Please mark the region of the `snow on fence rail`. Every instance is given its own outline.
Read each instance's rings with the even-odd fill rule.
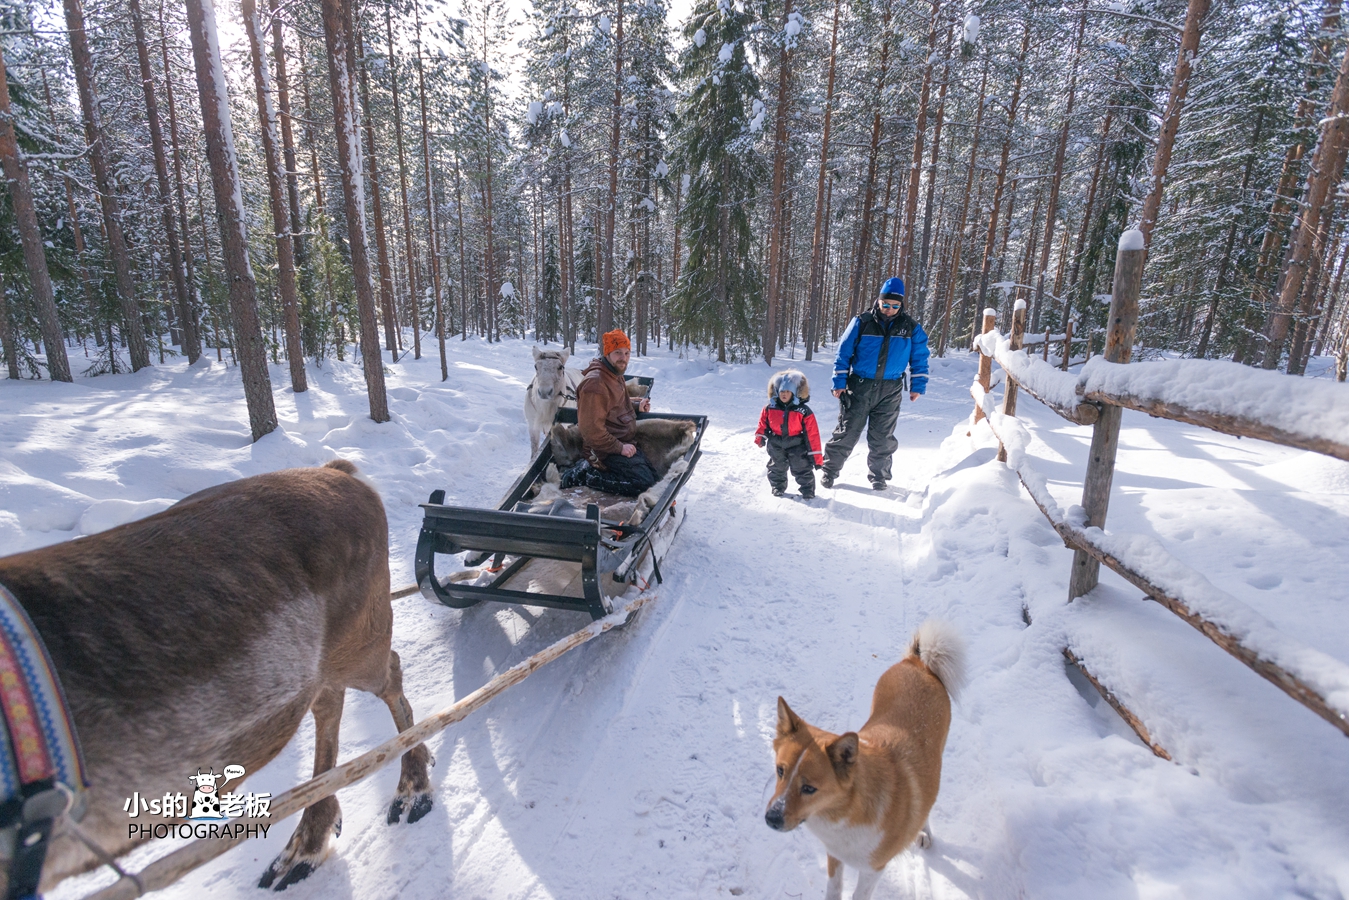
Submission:
[[[1069,375],[1021,351],[1026,304],[1017,301],[1010,338],[996,333],[994,310],[985,310],[984,331],[976,343],[981,353],[980,378],[970,387],[975,403],[974,422],[986,417],[1000,444],[999,458],[1013,469],[1042,513],[1074,553],[1068,599],[1074,599],[1096,588],[1103,563],[1259,674],[1349,736],[1349,665],[1280,633],[1267,619],[1170,555],[1158,542],[1145,536],[1108,534],[1104,529],[1123,407],[1232,434],[1262,439],[1349,460],[1349,402],[1343,388],[1226,363],[1186,360],[1130,364],[1143,259],[1141,244],[1135,249],[1127,231],[1120,241],[1104,356],[1089,361],[1080,376]],[[1026,462],[1030,434],[1014,414],[1018,386],[1072,422],[1094,425],[1082,505],[1064,513],[1050,494],[1044,479]],[[1081,669],[1155,753],[1169,759],[1139,720],[1093,677],[1068,647],[1064,655]],[[1002,411],[997,411],[989,390],[988,365],[996,358],[1008,375]]]

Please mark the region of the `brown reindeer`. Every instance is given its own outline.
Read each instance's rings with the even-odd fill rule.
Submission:
[[[399,656],[392,651],[387,522],[381,500],[347,461],[335,460],[320,468],[294,469],[251,477],[201,491],[159,514],[92,536],[0,559],[0,580],[25,608],[46,644],[67,696],[90,779],[84,830],[108,852],[118,856],[139,843],[127,826],[172,819],[128,816],[123,803],[135,793],[152,798],[180,792],[189,773],[236,764],[254,773],[282,751],[309,710],[316,720],[315,775],[335,765],[345,689],[373,692],[387,704],[400,731],[413,726],[413,715],[403,692]],[[339,802],[331,796],[307,808],[288,845],[264,873],[259,886],[281,889],[306,877],[322,861],[341,826]],[[404,755],[397,793],[388,811],[388,822],[417,821],[430,810],[429,751],[421,744]],[[43,888],[97,864],[93,855],[68,835],[53,841],[43,873]]]

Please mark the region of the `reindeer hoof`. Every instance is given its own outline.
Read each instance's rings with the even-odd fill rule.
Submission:
[[[432,798],[429,792],[421,792],[409,797],[399,796],[394,799],[389,808],[387,818],[387,824],[395,824],[400,821],[405,810],[408,809],[407,824],[413,824],[429,813],[433,806]]]
[[[259,887],[265,889],[270,888],[276,891],[283,891],[289,886],[305,879],[314,871],[315,865],[307,861],[298,861],[286,867],[280,856],[269,867],[259,882]],[[282,876],[277,880],[278,875]]]
[[[925,850],[930,848],[932,844],[932,838],[929,830],[926,826],[920,831],[916,842],[919,848]]]
[[[332,848],[332,838],[324,839],[318,849],[313,851],[302,850],[303,842],[296,844],[296,835],[292,835],[291,843],[274,859],[259,881],[258,888],[280,891],[307,878],[326,859]],[[340,814],[330,827],[333,837],[340,834],[342,823]]]
[[[430,812],[433,806],[432,795],[428,792],[419,794],[414,797],[411,809],[408,815],[408,824],[416,823]]]

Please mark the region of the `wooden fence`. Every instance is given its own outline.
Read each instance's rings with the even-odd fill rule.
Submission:
[[[1349,666],[1279,633],[1255,611],[1207,582],[1148,539],[1104,532],[1123,409],[1132,409],[1234,435],[1260,439],[1349,461],[1349,394],[1339,387],[1301,383],[1275,372],[1248,376],[1268,380],[1272,391],[1301,391],[1308,408],[1332,407],[1325,416],[1251,414],[1236,403],[1235,408],[1186,402],[1183,392],[1149,389],[1149,379],[1129,378],[1151,365],[1198,378],[1231,374],[1213,367],[1232,364],[1191,360],[1133,364],[1126,369],[1111,369],[1105,378],[1067,376],[1024,352],[1025,303],[1017,300],[1010,337],[995,332],[995,310],[984,310],[983,334],[976,343],[981,353],[978,379],[970,389],[975,400],[974,423],[986,418],[1000,445],[998,457],[1016,471],[1023,485],[1074,556],[1069,581],[1070,602],[1096,588],[1102,563],[1187,622],[1240,661],[1349,736]],[[1084,515],[1065,515],[1025,456],[1031,435],[1015,416],[1018,390],[1027,391],[1068,421],[1093,427],[1081,505]],[[1144,252],[1141,235],[1128,231],[1120,241],[1103,356],[1106,364],[1130,364],[1135,335]],[[1078,667],[1157,755],[1171,759],[1135,714],[1090,672],[1071,646],[1063,648],[1066,659]],[[989,390],[994,360],[1003,366],[1006,376],[1002,407],[997,409]]]

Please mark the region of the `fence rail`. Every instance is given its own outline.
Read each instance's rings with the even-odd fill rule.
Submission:
[[[1141,235],[1128,232],[1121,238],[1104,353],[1075,377],[1021,351],[1026,305],[1018,300],[1009,338],[996,333],[994,310],[985,310],[984,333],[975,343],[981,354],[980,378],[970,387],[975,404],[974,423],[986,419],[1000,446],[999,457],[1012,467],[1035,503],[1074,555],[1069,587],[1070,602],[1098,585],[1100,564],[1108,567],[1273,684],[1349,737],[1349,665],[1288,638],[1250,607],[1213,586],[1150,539],[1104,532],[1122,412],[1127,408],[1241,437],[1249,437],[1349,460],[1349,395],[1336,385],[1317,384],[1231,364],[1191,360],[1130,364],[1144,254]],[[1084,484],[1081,516],[1066,516],[1026,460],[1030,434],[1015,416],[1016,390],[1024,390],[1070,422],[1093,425],[1093,437]],[[1065,657],[1082,671],[1158,756],[1169,758],[1138,718],[1086,669],[1084,662],[1064,647]],[[996,359],[1007,375],[1003,409],[999,412],[989,391],[989,365]],[[1240,395],[1242,388],[1273,393],[1254,402]]]

